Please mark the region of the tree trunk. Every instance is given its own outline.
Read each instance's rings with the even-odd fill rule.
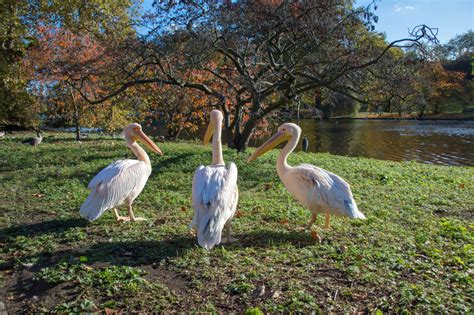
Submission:
[[[74,111],[74,120],[76,136],[76,141],[81,141],[80,130],[80,124],[79,120],[80,120],[79,114],[79,110],[76,102],[74,98],[73,92],[70,86],[69,85],[69,89],[73,105]]]
[[[234,147],[238,152],[242,152],[246,150],[247,149],[250,138],[258,121],[258,119],[249,119],[245,124],[245,125],[242,132],[234,135],[233,140],[234,138]]]

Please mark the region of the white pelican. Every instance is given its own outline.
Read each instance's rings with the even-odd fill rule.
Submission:
[[[199,166],[194,175],[192,189],[192,200],[194,211],[194,216],[190,227],[197,226],[197,231],[198,243],[203,247],[209,250],[221,242],[221,234],[225,225],[226,230],[226,240],[228,243],[236,240],[230,236],[230,229],[231,221],[235,213],[238,201],[238,197],[237,178],[238,174],[236,165],[232,162],[226,169],[222,154],[221,133],[223,116],[221,112],[214,109],[211,113],[210,122],[205,135],[203,143],[205,146],[213,135],[212,145],[213,149],[212,156],[212,165],[208,166]]]
[[[312,214],[311,220],[305,228],[310,229],[316,219],[317,213],[326,213],[325,227],[329,229],[330,223],[330,214],[341,216],[346,216],[353,218],[365,219],[364,214],[359,211],[348,183],[337,175],[315,166],[308,164],[304,164],[294,167],[287,165],[287,157],[294,150],[298,143],[302,129],[294,123],[285,123],[278,128],[278,132],[269,139],[263,144],[249,157],[247,161],[251,162],[284,141],[288,141],[281,151],[276,164],[278,175],[285,186],[295,198],[310,210]]]
[[[101,170],[91,181],[88,186],[91,192],[87,199],[82,205],[80,209],[80,214],[88,220],[93,221],[100,217],[107,210],[113,208],[117,221],[138,221],[146,219],[139,217],[135,217],[132,208],[132,204],[134,200],[142,191],[152,171],[150,160],[146,152],[137,144],[137,140],[141,141],[156,153],[162,155],[161,150],[144,134],[140,125],[136,123],[132,123],[125,127],[124,134],[127,145],[139,160],[133,160],[129,159],[116,161]],[[123,217],[118,214],[116,207],[126,204],[128,208],[129,217]]]

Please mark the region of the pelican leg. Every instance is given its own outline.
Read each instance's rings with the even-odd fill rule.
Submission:
[[[330,216],[329,212],[326,211],[326,215],[325,224],[325,229],[330,229]]]
[[[312,213],[312,215],[310,221],[305,227],[306,230],[307,228],[309,231],[316,220],[317,219],[317,215],[316,213]]]
[[[131,202],[128,206],[128,210],[130,218],[130,220],[134,222],[137,221],[145,221],[146,219],[147,218],[139,217],[135,217],[132,209],[132,205]]]
[[[118,222],[125,221],[123,222],[127,221],[130,221],[130,217],[128,217],[120,216],[117,209],[115,208],[113,208],[114,213],[116,217],[116,221]]]
[[[231,224],[230,219],[225,225],[226,232],[226,236],[224,240],[221,240],[221,243],[231,243],[239,240],[237,239],[232,237],[231,234]]]
[[[311,230],[311,228],[315,221],[316,221],[317,215],[314,211],[314,214],[312,211],[312,215],[310,221],[305,227],[305,229],[309,230],[312,238],[320,243],[321,243],[321,237],[320,237],[318,232],[314,230]]]

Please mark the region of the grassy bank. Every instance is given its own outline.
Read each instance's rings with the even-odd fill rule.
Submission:
[[[96,173],[113,160],[133,157],[121,139],[89,138],[81,144],[74,142],[72,135],[50,134],[36,150],[19,143],[21,138],[0,140],[0,196],[1,288],[0,300],[12,314],[20,310],[41,311],[92,311],[109,309],[135,311],[163,311],[178,310],[240,312],[256,307],[269,312],[321,310],[325,312],[386,311],[408,311],[465,312],[472,308],[473,244],[474,168],[433,166],[415,163],[401,163],[335,156],[327,154],[292,154],[290,163],[312,163],[339,174],[351,183],[359,207],[369,219],[365,221],[351,221],[339,218],[332,220],[332,230],[322,230],[323,217],[318,218],[317,225],[323,240],[317,244],[308,233],[296,231],[310,218],[309,212],[293,199],[279,180],[274,167],[277,151],[272,152],[251,164],[244,163],[246,156],[224,149],[225,161],[235,161],[239,169],[240,202],[233,226],[234,234],[241,241],[207,251],[199,248],[187,228],[192,217],[191,198],[191,183],[194,170],[200,164],[210,162],[210,147],[187,143],[160,143],[164,156],[151,155],[153,172],[144,191],[135,202],[135,214],[149,219],[145,222],[116,224],[112,213],[108,213],[92,224],[79,218],[78,209],[88,194],[86,186]]]

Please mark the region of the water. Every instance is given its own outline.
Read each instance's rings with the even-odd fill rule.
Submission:
[[[474,166],[474,121],[444,121],[386,120],[342,120],[320,121],[312,119],[301,120],[300,125],[303,129],[302,136],[306,136],[309,141],[309,152],[327,152],[338,155],[364,157],[397,161],[409,161],[413,160],[426,163],[445,165],[463,165]],[[191,139],[202,138],[206,127],[204,126],[191,136],[183,134],[183,138]],[[265,139],[256,141],[250,140],[250,146],[260,145]],[[297,150],[302,150],[301,138]]]
[[[339,155],[368,157],[385,160],[404,161],[413,160],[426,163],[446,165],[474,165],[474,121],[424,121],[406,120],[402,121],[392,120],[345,120],[322,122],[311,120],[303,120],[300,124],[304,134],[309,140],[309,152],[328,152]]]

